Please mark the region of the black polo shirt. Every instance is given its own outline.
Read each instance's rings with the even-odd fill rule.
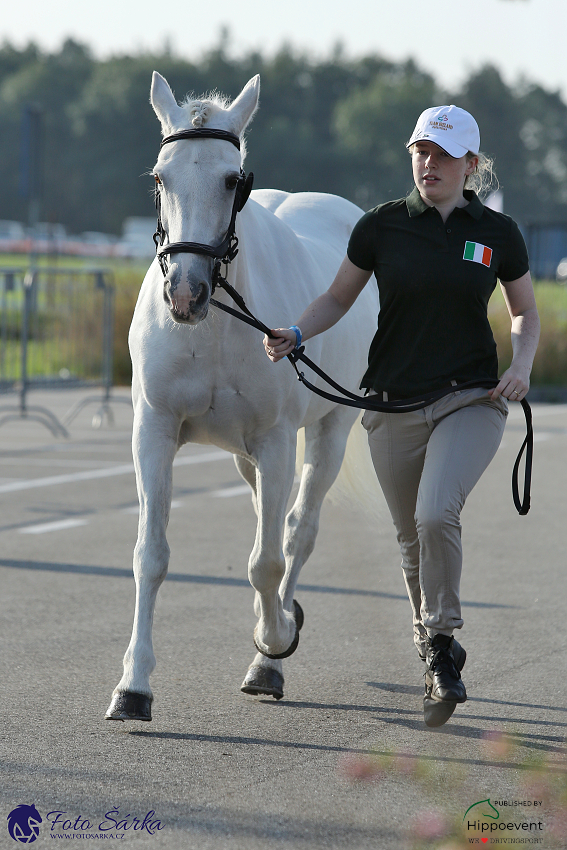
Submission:
[[[484,207],[474,192],[464,190],[469,205],[454,210],[444,223],[437,209],[425,204],[416,187],[408,197],[380,205],[366,213],[355,226],[348,245],[347,256],[359,268],[374,271],[379,288],[380,306],[378,329],[370,346],[368,366],[360,387],[389,392],[393,396],[409,397],[445,386],[454,380],[458,382],[498,377],[496,346],[487,316],[487,305],[498,279],[511,282],[524,275],[529,268],[526,246],[518,227],[510,217]]]

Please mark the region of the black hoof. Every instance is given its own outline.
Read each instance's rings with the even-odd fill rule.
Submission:
[[[296,650],[299,642],[299,634],[304,622],[304,614],[302,609],[298,602],[294,598],[293,603],[293,613],[296,626],[296,631],[295,636],[290,646],[287,650],[282,653],[276,654],[269,654],[257,644],[255,631],[254,634],[254,644],[258,652],[267,657],[274,660],[287,658],[293,654]]]
[[[151,708],[152,698],[146,695],[132,692],[120,692],[113,696],[110,706],[105,715],[105,719],[122,721],[129,720],[152,721]]]
[[[302,629],[304,622],[304,613],[302,608],[298,602],[294,598],[293,603],[293,607],[294,605],[293,611],[296,624],[298,631]]]
[[[425,694],[423,699],[424,719],[425,725],[431,728],[436,728],[445,724],[453,714],[457,704],[457,701],[437,701],[432,699],[430,695],[431,689],[426,686]]]
[[[272,668],[265,668],[257,666],[251,666],[248,671],[241,687],[243,693],[254,695],[266,695],[274,697],[277,701],[283,697],[284,676],[276,670]]]

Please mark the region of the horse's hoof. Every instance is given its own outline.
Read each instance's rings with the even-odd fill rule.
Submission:
[[[457,704],[457,701],[437,701],[432,699],[430,695],[432,689],[426,686],[423,702],[424,716],[425,725],[431,728],[436,728],[445,724],[453,714]]]
[[[105,719],[123,721],[127,720],[152,721],[151,709],[152,698],[143,694],[131,692],[119,692],[113,696],[110,706],[106,712]]]
[[[298,602],[294,598],[293,603],[294,609],[293,611],[296,624],[298,631],[302,629],[304,622],[304,613],[302,608]]]
[[[266,668],[258,666],[251,666],[248,671],[241,687],[243,693],[254,695],[266,695],[274,697],[276,700],[280,700],[284,695],[283,691],[284,679],[283,675],[273,668]]]
[[[299,634],[304,622],[304,614],[302,609],[298,602],[294,598],[293,603],[293,613],[296,626],[296,632],[293,641],[285,652],[277,654],[270,654],[260,647],[256,638],[256,629],[254,632],[254,644],[258,652],[267,657],[274,660],[286,658],[290,656],[296,651],[299,641]]]

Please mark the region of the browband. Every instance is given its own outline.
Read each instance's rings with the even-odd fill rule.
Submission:
[[[184,139],[190,139],[198,137],[205,138],[214,138],[227,141],[231,143],[240,151],[240,138],[231,132],[219,129],[213,129],[201,128],[199,129],[188,129],[168,136],[163,139],[160,145],[160,150],[165,144]]]

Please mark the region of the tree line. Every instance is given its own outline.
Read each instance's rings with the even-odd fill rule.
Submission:
[[[543,222],[567,224],[567,106],[559,94],[527,80],[514,86],[507,85],[496,67],[486,66],[473,72],[460,88],[444,87],[411,59],[398,64],[375,55],[347,59],[338,47],[331,56],[316,61],[286,45],[271,57],[253,51],[236,59],[230,55],[224,35],[217,46],[192,63],[164,49],[158,53],[95,59],[87,46],[68,39],[57,52],[48,53],[31,44],[20,49],[6,43],[0,49],[0,152],[3,174],[0,198],[0,218],[27,221],[27,203],[22,194],[20,168],[23,106],[30,105],[41,110],[44,126],[42,220],[64,223],[72,234],[91,229],[119,234],[125,217],[153,215],[150,171],[156,159],[161,130],[148,101],[152,70],[163,73],[180,101],[190,92],[200,94],[214,89],[234,98],[251,76],[261,73],[261,105],[248,136],[247,170],[255,171],[256,187],[332,192],[348,198],[365,209],[405,194],[412,186],[410,162],[404,146],[422,109],[434,104],[455,103],[470,111],[480,124],[483,150],[495,157],[496,170],[505,198],[505,211],[524,224]]]

